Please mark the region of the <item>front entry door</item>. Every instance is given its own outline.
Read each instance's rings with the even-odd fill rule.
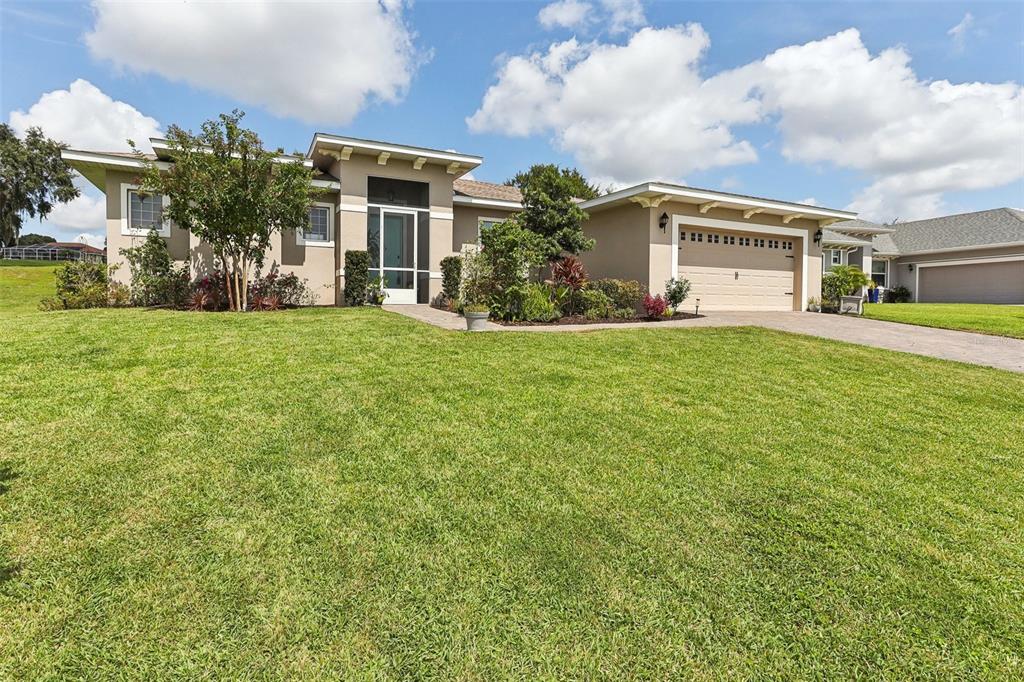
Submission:
[[[413,304],[417,302],[416,285],[416,266],[415,257],[417,246],[416,213],[383,209],[382,216],[381,263],[385,289],[388,295],[385,302],[392,304]]]

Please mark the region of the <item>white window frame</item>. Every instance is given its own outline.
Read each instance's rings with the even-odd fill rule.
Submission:
[[[121,236],[146,237],[150,230],[132,228],[130,220],[130,191],[141,192],[142,188],[137,185],[129,183],[120,183],[121,222]],[[155,231],[161,237],[168,238],[170,234],[170,220],[164,217],[160,228]],[[169,205],[169,196],[161,195],[162,210],[166,210]]]
[[[487,222],[498,223],[505,222],[509,217],[502,218],[482,216],[478,216],[477,221],[477,245],[480,245],[482,232],[482,223]]]
[[[830,252],[830,265],[835,266],[843,265],[844,257],[843,259],[844,251],[837,249],[831,249]]]
[[[313,202],[309,208],[326,208],[328,216],[328,241],[310,240],[305,239],[302,230],[296,230],[296,245],[301,246],[331,248],[335,247],[335,208],[334,204],[327,202]]]
[[[888,288],[889,279],[890,261],[887,259],[872,259],[872,272],[868,273],[869,278],[873,280],[876,275],[880,275],[884,278],[884,282],[881,284],[876,283],[876,285],[884,288]],[[877,273],[873,272],[875,263],[884,263],[884,273]]]

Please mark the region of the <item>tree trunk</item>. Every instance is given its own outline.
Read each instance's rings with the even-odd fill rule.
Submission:
[[[242,266],[241,271],[242,279],[241,286],[243,306],[244,309],[248,309],[248,286],[249,264],[247,255],[243,252],[242,257]]]
[[[235,311],[235,304],[232,292],[230,273],[226,256],[223,251],[219,251],[217,255],[221,263],[224,270],[223,274],[226,294],[228,299],[229,311]]]

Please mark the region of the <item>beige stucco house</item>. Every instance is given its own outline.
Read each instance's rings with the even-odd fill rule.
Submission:
[[[833,226],[838,231],[826,230],[823,238],[825,270],[838,265],[853,265],[868,273],[880,288],[907,287],[913,302],[1024,304],[1024,212],[1009,207],[886,225],[881,225],[859,220],[838,223]]]
[[[318,133],[304,156],[280,156],[280,162],[302,163],[314,169],[319,198],[311,208],[309,230],[275,236],[265,265],[306,278],[324,304],[342,304],[344,281],[344,253],[348,250],[369,250],[372,274],[384,276],[391,304],[426,303],[440,292],[440,259],[477,242],[480,228],[505,219],[521,208],[521,197],[514,187],[462,179],[483,162],[480,156]],[[589,215],[583,230],[596,240],[596,248],[582,257],[591,277],[614,277],[639,280],[654,293],[663,292],[666,281],[677,276],[691,280],[691,300],[705,310],[804,310],[810,297],[820,297],[823,229],[835,234],[836,224],[855,219],[855,214],[826,208],[652,181],[614,192],[580,204]],[[165,198],[139,193],[137,178],[145,163],[129,154],[66,150],[62,156],[107,196],[106,235],[110,263],[123,263],[119,250],[136,243],[155,227],[166,240],[173,257],[190,265],[197,277],[214,266],[208,249],[193,236],[160,218]],[[151,161],[168,168],[173,161],[166,141],[153,138]],[[128,273],[124,266],[116,276],[126,281]]]

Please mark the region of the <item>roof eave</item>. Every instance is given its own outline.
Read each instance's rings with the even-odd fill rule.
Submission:
[[[307,155],[311,160],[319,145],[327,145],[344,150],[348,149],[348,153],[359,152],[371,154],[386,155],[385,160],[392,157],[415,161],[422,159],[421,163],[429,163],[446,166],[449,173],[458,177],[474,169],[482,164],[484,158],[477,156],[378,141],[316,133],[311,142]]]
[[[522,206],[521,202],[457,195],[453,195],[453,203],[458,204],[495,208],[499,208],[507,210],[521,210]]]
[[[680,187],[654,182],[647,182],[604,195],[581,203],[581,208],[588,211],[621,201],[648,194],[657,196],[662,195],[674,199],[692,200],[686,203],[713,203],[717,206],[740,209],[760,209],[760,212],[768,212],[778,215],[794,215],[798,214],[802,217],[820,221],[848,220],[855,219],[856,214],[848,212],[787,202],[743,197],[714,191]]]

